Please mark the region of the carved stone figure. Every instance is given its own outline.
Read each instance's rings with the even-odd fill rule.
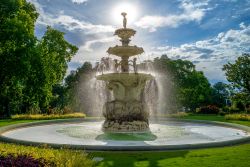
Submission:
[[[115,67],[114,72],[117,73],[118,71],[118,70],[120,63],[119,64],[117,59],[114,59],[115,64],[114,67]]]
[[[126,30],[127,23],[127,19],[126,18],[127,13],[124,12],[120,14],[124,17],[123,20],[123,26]]]
[[[135,57],[133,60],[133,64],[134,72],[137,73],[137,67],[136,63],[137,59]]]

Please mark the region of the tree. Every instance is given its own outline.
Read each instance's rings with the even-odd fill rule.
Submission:
[[[64,33],[57,30],[50,28],[52,27],[47,27],[47,30],[45,34],[41,40],[38,46],[38,48],[40,52],[42,57],[41,58],[42,65],[40,71],[42,71],[44,77],[42,83],[40,83],[41,88],[41,92],[40,92],[42,96],[40,100],[40,107],[46,109],[48,106],[53,97],[52,90],[54,85],[56,85],[60,83],[63,79],[66,73],[67,67],[67,62],[69,62],[74,54],[77,52],[78,48],[74,46],[67,42],[64,38]]]
[[[171,82],[165,82],[168,84],[164,86],[170,89],[174,89],[175,91],[171,93],[171,96],[167,96],[168,100],[171,98],[172,99],[170,104],[173,105],[177,102],[180,102],[179,108],[184,107],[189,110],[193,110],[197,107],[204,105],[209,104],[211,100],[211,87],[209,82],[202,72],[195,70],[195,66],[192,62],[185,60],[177,59],[179,60],[172,60],[165,55],[160,58],[156,58],[153,63],[156,71],[164,75],[167,75],[164,80],[171,80]]]
[[[36,39],[34,35],[34,25],[38,15],[35,8],[32,4],[28,3],[24,0],[9,0],[7,1],[1,1],[0,4],[0,70],[1,68],[0,75],[0,111],[1,115],[10,115],[10,112],[19,112],[22,106],[24,100],[24,96],[23,92],[27,79],[27,71],[29,71],[31,65],[30,65],[29,61],[33,55],[32,56],[32,51],[35,47]]]
[[[243,91],[246,91],[249,95],[250,93],[250,54],[244,53],[246,54],[242,54],[242,56],[238,57],[238,59],[233,64],[231,63],[225,64],[223,68],[224,71],[228,81],[232,83],[234,87],[235,87]]]
[[[92,91],[96,91],[91,89],[91,87],[93,85],[88,85],[91,84],[87,81],[89,81],[93,78],[93,74],[94,70],[91,63],[89,62],[85,62],[84,64],[75,71],[72,71],[65,79],[65,86],[67,90],[67,95],[66,93],[67,101],[67,105],[69,105],[73,111],[84,111],[88,112],[88,110],[92,104],[88,102],[91,100],[89,99],[93,96],[90,94],[94,94],[97,93]]]
[[[187,75],[179,80],[182,82],[178,88],[177,87],[178,91],[177,97],[180,101],[183,106],[187,109],[193,111],[198,107],[210,104],[211,100],[211,87],[209,82],[202,72],[194,70],[193,72],[186,74]]]
[[[52,93],[53,86],[57,85],[61,83],[66,73],[67,65],[71,58],[77,51],[77,47],[70,44],[64,38],[64,33],[61,32],[48,27],[43,38],[39,42],[34,34],[35,22],[38,16],[34,6],[24,0],[9,0],[7,1],[0,1],[0,82],[0,110],[1,116],[17,113],[23,113],[33,106],[45,109],[49,107],[49,103],[55,98]]]
[[[250,54],[244,53],[246,54],[242,54],[242,56],[238,57],[234,64],[230,63],[224,65],[223,69],[225,72],[227,79],[234,87],[238,89],[238,91],[233,97],[232,95],[232,99],[235,103],[243,105],[243,107],[239,107],[243,110],[246,110],[247,107],[250,103]]]
[[[229,100],[230,96],[229,85],[226,84],[222,82],[218,82],[214,84],[212,88],[212,103],[217,106],[219,107],[223,107],[227,105],[227,100]]]

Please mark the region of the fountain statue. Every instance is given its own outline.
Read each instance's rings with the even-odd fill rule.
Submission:
[[[118,46],[110,47],[107,51],[109,54],[117,56],[121,58],[120,62],[116,59],[114,60],[115,64],[115,69],[113,73],[104,74],[103,71],[101,75],[96,76],[97,80],[105,81],[106,86],[113,96],[113,99],[109,101],[107,100],[103,108],[103,116],[105,117],[105,121],[103,125],[103,131],[108,132],[141,132],[149,130],[149,124],[148,119],[149,115],[147,103],[146,105],[145,101],[144,94],[143,92],[147,81],[153,80],[153,76],[149,74],[138,73],[136,63],[137,59],[129,60],[131,57],[136,56],[144,52],[143,48],[129,45],[130,38],[135,35],[136,31],[127,27],[127,22],[126,15],[128,15],[124,12],[120,14],[123,16],[123,28],[117,29],[114,35],[117,35],[121,40],[122,45]],[[130,65],[129,62],[132,62],[133,71],[131,73],[129,69]],[[120,72],[118,69],[120,66]]]

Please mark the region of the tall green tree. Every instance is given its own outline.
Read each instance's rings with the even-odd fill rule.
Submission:
[[[41,109],[45,109],[49,107],[49,103],[55,98],[52,93],[53,86],[61,83],[65,75],[67,67],[67,62],[69,62],[72,56],[77,52],[77,48],[69,43],[64,38],[64,33],[61,32],[48,27],[43,38],[39,41],[34,34],[35,22],[38,16],[34,6],[30,3],[26,2],[26,0],[7,0],[5,1],[0,1],[0,82],[0,110],[1,116],[5,115],[9,115],[12,113],[18,113],[27,111],[32,106],[40,107]]]
[[[32,4],[28,3],[24,0],[9,0],[5,1],[0,1],[0,70],[1,68],[0,75],[0,113],[6,115],[10,115],[10,112],[18,112],[21,108],[24,100],[24,96],[23,92],[27,78],[27,72],[31,67],[29,61],[32,56],[32,50],[34,50],[36,41],[36,37],[34,35],[34,25],[38,15],[35,8]]]
[[[223,107],[226,106],[230,98],[230,90],[229,85],[226,84],[222,82],[218,82],[214,84],[212,88],[212,103],[219,107]]]
[[[96,93],[91,91],[94,91],[90,89],[91,85],[87,82],[93,78],[94,70],[91,63],[89,62],[85,62],[84,64],[75,71],[72,71],[65,79],[65,86],[67,91],[66,92],[65,99],[67,99],[67,103],[71,108],[72,110],[77,111],[83,111],[88,112],[88,110],[90,107],[89,98],[91,97],[91,93],[95,93],[94,94]]]
[[[228,63],[224,65],[223,69],[227,78],[227,80],[233,84],[233,86],[237,88],[250,94],[250,54],[246,53],[245,53],[241,55],[243,56],[238,57],[235,63]]]
[[[38,46],[40,53],[41,51],[42,68],[40,69],[44,75],[43,82],[41,85],[42,96],[40,100],[40,105],[42,108],[46,108],[49,104],[53,97],[52,90],[54,85],[60,83],[63,79],[66,73],[67,67],[67,62],[69,62],[74,54],[76,53],[78,49],[76,46],[72,45],[65,40],[64,37],[64,33],[53,29],[51,27],[47,27],[47,30],[45,34],[41,40]]]
[[[228,81],[238,90],[232,98],[233,102],[238,104],[242,104],[241,110],[246,110],[247,106],[249,106],[250,104],[250,55],[249,53],[245,53],[241,55],[243,56],[238,57],[235,63],[228,63],[224,65],[223,70],[224,70]]]
[[[185,60],[177,59],[179,60],[172,60],[165,55],[164,55],[159,58],[154,59],[153,63],[156,70],[164,75],[167,75],[166,79],[170,79],[172,81],[170,82],[165,82],[169,85],[165,85],[166,88],[174,89],[176,91],[167,99],[172,98],[177,100],[172,100],[180,103],[179,107],[184,107],[189,110],[193,110],[197,107],[208,104],[211,102],[211,87],[209,82],[202,72],[198,71],[195,70],[195,66],[192,62]]]

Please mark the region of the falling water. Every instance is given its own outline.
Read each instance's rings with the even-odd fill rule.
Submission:
[[[111,58],[107,57],[106,58],[102,58],[101,62],[97,64],[96,68],[96,73],[89,79],[82,79],[78,85],[76,92],[76,96],[78,97],[77,103],[78,108],[83,109],[85,113],[86,113],[90,116],[102,116],[103,107],[106,101],[110,101],[114,100],[112,92],[108,90],[104,81],[97,80],[95,76],[110,73],[115,73],[115,62]],[[138,64],[138,73],[145,73],[153,75],[154,79],[146,82],[146,83],[142,97],[145,104],[147,104],[148,110],[151,117],[154,117],[165,114],[172,111],[173,106],[174,102],[170,98],[172,91],[170,78],[167,74],[163,74],[157,73],[154,67],[152,62],[148,61]],[[130,67],[130,73],[134,72]],[[120,69],[117,70],[119,73]]]

